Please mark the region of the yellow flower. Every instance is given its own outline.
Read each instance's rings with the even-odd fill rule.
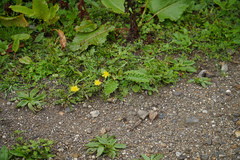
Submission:
[[[74,92],[76,92],[80,89],[76,86],[72,86],[71,88],[70,86],[70,90]]]
[[[110,75],[109,72],[105,71],[104,71],[102,76],[106,78]]]
[[[95,80],[94,84],[96,85],[100,85],[102,82],[98,80]]]

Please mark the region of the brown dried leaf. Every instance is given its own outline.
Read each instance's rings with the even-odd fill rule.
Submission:
[[[26,27],[29,25],[25,18],[24,19],[24,14],[21,14],[21,15],[13,17],[6,17],[0,16],[0,20],[5,27],[15,26]]]
[[[155,119],[158,114],[156,111],[150,110],[149,113],[149,119],[152,121]]]
[[[63,31],[56,29],[53,30],[57,31],[60,38],[60,43],[62,47],[61,46],[62,51],[67,45],[67,41]]]
[[[57,113],[61,116],[64,115],[64,112],[60,111]]]

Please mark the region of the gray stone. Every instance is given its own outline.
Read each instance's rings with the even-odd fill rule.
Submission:
[[[205,77],[206,75],[207,70],[202,70],[198,75],[198,77]]]
[[[211,139],[207,139],[205,142],[206,144],[211,145],[212,144],[212,140]]]
[[[176,152],[176,156],[178,157],[181,156],[181,152]]]
[[[98,117],[100,113],[99,110],[97,110],[90,112],[90,113],[93,118]]]
[[[160,119],[164,119],[165,118],[165,114],[164,113],[160,113],[159,116]]]
[[[194,124],[199,123],[199,119],[193,116],[190,116],[186,118],[186,123],[189,124]]]
[[[174,94],[172,95],[179,96],[183,93],[180,91],[176,91],[172,93]]]
[[[65,110],[70,113],[71,111],[72,113],[72,109],[69,107],[68,106]]]
[[[89,134],[93,133],[92,132],[92,129],[91,128],[87,128],[85,131]]]
[[[83,105],[83,108],[87,108],[87,104],[85,102]]]
[[[187,158],[187,156],[185,155],[180,155],[178,158],[178,160],[183,160]]]
[[[147,117],[149,113],[148,112],[143,110],[139,110],[137,113],[138,115],[141,119],[145,119]]]
[[[208,160],[209,156],[207,155],[202,155],[201,158],[201,160]]]
[[[223,73],[227,72],[228,70],[228,66],[226,62],[222,62],[221,65],[222,65],[221,70]]]

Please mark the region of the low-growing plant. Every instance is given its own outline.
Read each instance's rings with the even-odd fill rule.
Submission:
[[[53,144],[53,141],[45,139],[38,139],[37,141],[31,140],[30,139],[30,143],[28,142],[23,143],[25,144],[16,144],[16,146],[12,146],[12,150],[9,151],[10,154],[14,156],[14,158],[18,158],[21,157],[30,160],[39,159],[47,159],[51,157],[52,157],[56,156],[52,154],[51,153],[50,147],[51,148]]]
[[[4,81],[0,81],[0,92],[4,92],[5,94],[4,98],[7,98],[7,95],[10,93],[14,94],[13,93],[13,92],[19,89],[23,88],[22,81],[20,81],[17,79],[16,78],[18,77],[9,78],[11,77],[6,77]]]
[[[9,155],[9,152],[6,146],[5,145],[1,148],[0,153],[0,159],[3,160],[7,160],[11,159],[11,157],[13,156]]]
[[[37,112],[35,111],[39,111],[43,108],[41,106],[45,104],[45,102],[43,102],[43,100],[46,96],[47,95],[43,92],[42,94],[35,95],[40,91],[36,88],[34,88],[34,89],[29,92],[30,93],[26,92],[22,92],[22,91],[17,92],[18,97],[16,98],[20,100],[21,100],[17,105],[16,107],[19,108],[19,107],[23,107],[27,105],[30,110],[35,113]]]
[[[201,85],[205,88],[206,88],[206,84],[210,85],[213,83],[210,82],[211,78],[203,77],[193,77],[193,79],[189,80],[188,79],[188,83],[190,83],[194,82]]]
[[[156,154],[149,156],[151,157],[146,156],[148,155],[142,154],[141,155],[143,159],[144,160],[159,160],[163,158],[164,156],[164,154]],[[139,160],[137,159],[132,159],[135,160]]]
[[[122,149],[126,148],[126,144],[116,143],[117,139],[113,139],[115,138],[115,135],[107,136],[109,135],[105,134],[101,137],[97,136],[96,135],[94,139],[91,139],[89,143],[85,145],[88,149],[87,149],[86,153],[92,154],[96,152],[97,150],[97,157],[102,156],[100,155],[104,154],[108,155],[110,158],[114,159],[116,155],[117,156],[119,155],[118,150],[118,149]]]

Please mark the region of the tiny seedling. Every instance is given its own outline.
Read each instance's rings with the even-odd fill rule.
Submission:
[[[112,135],[108,137],[107,134],[105,134],[101,137],[97,136],[94,137],[96,138],[89,140],[92,141],[85,145],[88,148],[86,152],[87,153],[92,154],[96,152],[97,150],[97,157],[102,156],[100,155],[104,154],[108,155],[110,158],[114,159],[116,155],[117,156],[119,155],[118,150],[119,149],[127,148],[125,144],[116,143],[117,139],[113,139],[115,138],[115,135]]]
[[[188,83],[196,82],[194,83],[202,85],[205,89],[206,88],[206,84],[210,85],[213,84],[209,81],[212,79],[205,77],[192,77],[195,79],[188,80]]]
[[[21,92],[23,91],[17,92],[18,97],[16,98],[21,100],[17,105],[16,107],[19,108],[19,107],[23,107],[27,105],[28,105],[28,107],[32,112],[36,113],[36,111],[38,111],[42,109],[42,107],[41,106],[45,103],[42,101],[46,96],[47,95],[43,93],[41,94],[35,95],[40,91],[36,88],[34,88],[34,89],[29,92],[31,93]]]

